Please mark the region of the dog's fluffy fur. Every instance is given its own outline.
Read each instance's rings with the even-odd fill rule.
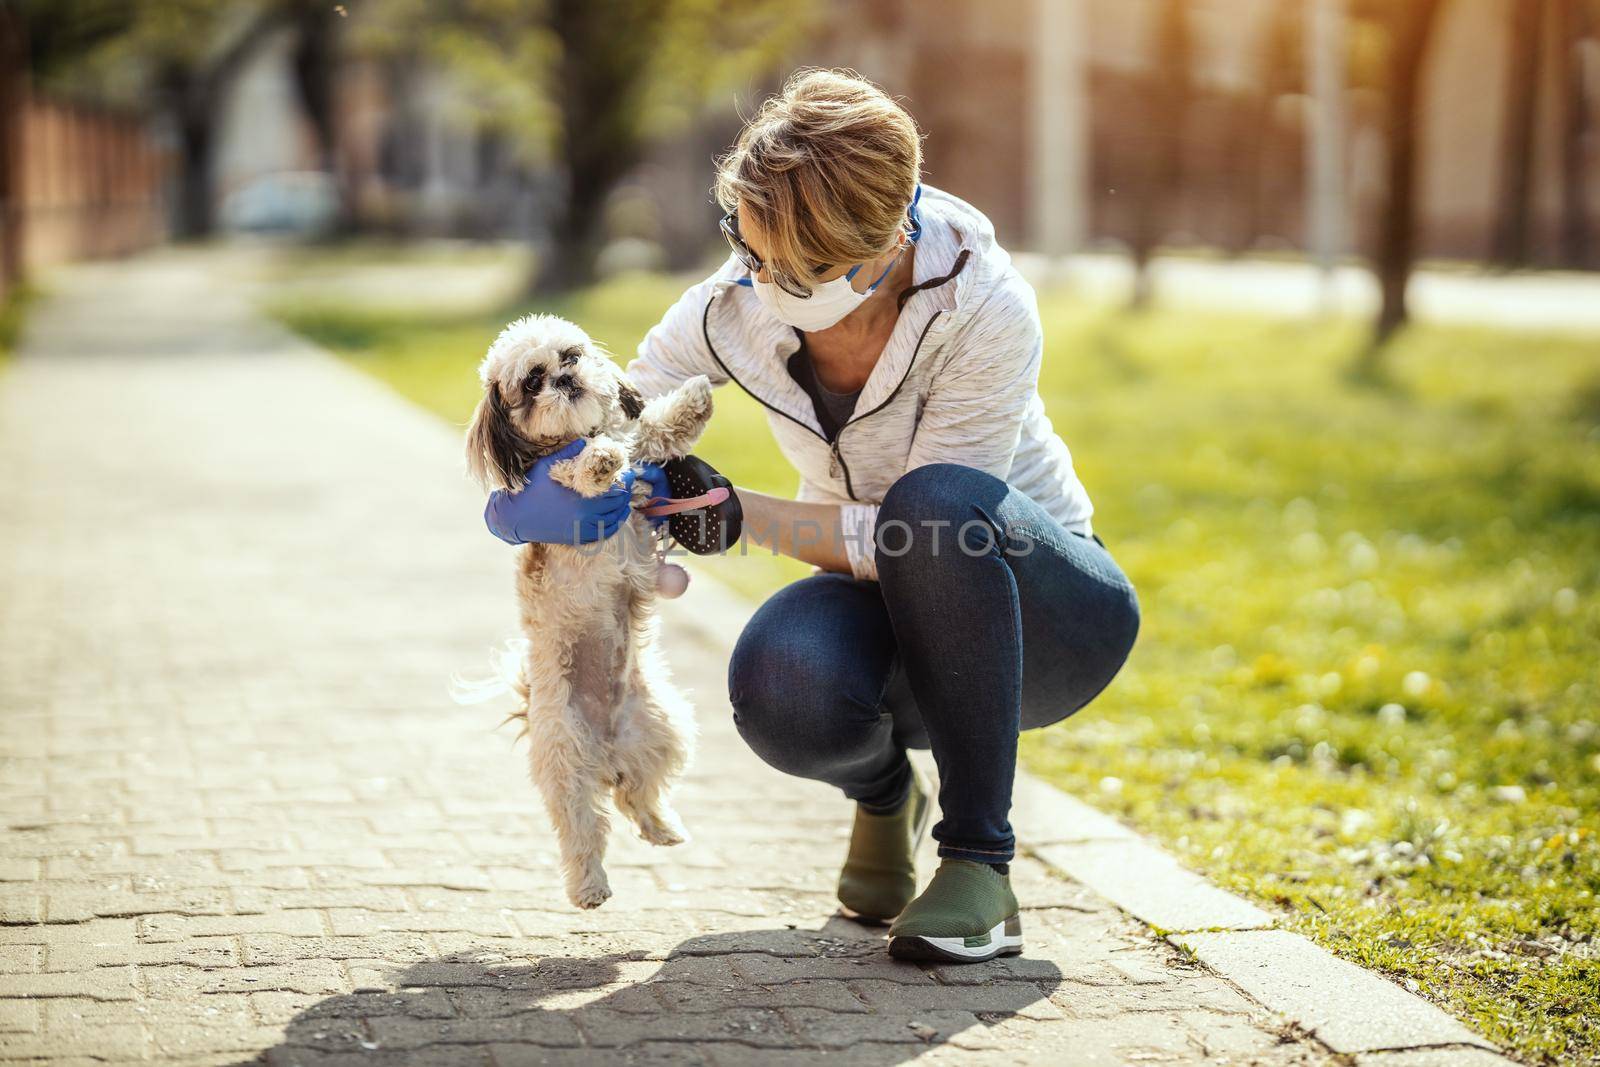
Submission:
[[[648,520],[634,513],[623,533],[596,547],[529,543],[517,550],[517,588],[527,652],[512,686],[523,700],[531,776],[544,798],[558,838],[567,895],[577,907],[596,908],[612,895],[602,864],[608,829],[603,800],[609,790],[617,808],[651,844],[674,845],[686,840],[685,830],[667,801],[670,786],[690,758],[694,732],[691,708],[671,683],[656,644],[655,602],[658,559],[638,546],[651,544]],[[609,490],[629,461],[663,462],[689,453],[711,414],[711,388],[704,375],[688,380],[673,392],[645,404],[606,354],[575,324],[551,315],[521,317],[503,330],[478,369],[485,390],[467,434],[467,460],[470,473],[485,487],[517,491],[533,461],[580,437],[588,442],[579,454],[551,465],[551,479],[589,497]],[[649,494],[641,481],[634,490],[636,500]]]

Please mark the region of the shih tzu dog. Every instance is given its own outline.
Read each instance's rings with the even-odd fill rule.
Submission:
[[[517,588],[524,641],[515,642],[505,681],[521,698],[531,771],[557,833],[566,894],[578,908],[596,908],[612,895],[602,864],[608,830],[606,796],[652,845],[679,845],[687,836],[668,800],[669,787],[690,759],[694,735],[692,708],[670,681],[656,642],[657,559],[649,520],[635,510],[617,536],[589,545],[525,544],[517,548]],[[688,380],[672,392],[645,403],[609,357],[578,326],[559,317],[533,314],[510,323],[496,339],[478,369],[484,390],[466,436],[468,470],[484,487],[518,491],[533,462],[582,437],[587,443],[581,452],[550,467],[551,479],[589,497],[609,490],[630,462],[665,462],[688,454],[712,413],[711,385],[703,375]],[[650,494],[641,479],[633,489],[636,502]]]

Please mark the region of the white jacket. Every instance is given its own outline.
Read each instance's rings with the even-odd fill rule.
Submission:
[[[1031,498],[1066,527],[1090,535],[1093,506],[1073,467],[1070,451],[1054,431],[1036,388],[1042,357],[1042,331],[1034,291],[1012,265],[985,216],[960,199],[924,184],[918,207],[923,230],[914,257],[914,284],[954,276],[909,298],[848,422],[830,443],[824,438],[809,397],[787,372],[787,359],[800,347],[797,332],[777,319],[739,279],[748,275],[733,256],[712,276],[690,288],[645,337],[625,373],[646,397],[662,394],[693,375],[706,374],[715,386],[732,380],[763,405],[778,446],[799,474],[798,500],[840,503],[847,555],[857,578],[876,579],[872,534],[879,504],[892,483],[910,468],[943,461],[991,472]]]

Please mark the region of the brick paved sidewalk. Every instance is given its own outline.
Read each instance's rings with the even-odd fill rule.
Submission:
[[[63,272],[35,316],[25,353],[0,375],[0,812],[0,1060],[362,1064],[679,1063],[1314,1063],[1325,1055],[1091,893],[1026,860],[1014,867],[1031,946],[1026,957],[964,969],[890,963],[879,933],[834,917],[831,885],[846,842],[848,806],[831,793],[765,769],[736,739],[720,683],[739,608],[704,582],[668,612],[668,650],[680,680],[695,691],[705,743],[679,805],[696,839],[684,848],[657,851],[618,833],[610,866],[617,895],[600,911],[580,914],[564,903],[538,803],[495,707],[456,708],[445,695],[450,672],[475,669],[512,623],[509,555],[481,531],[479,496],[462,480],[456,433],[328,357],[260,321],[194,252]]]

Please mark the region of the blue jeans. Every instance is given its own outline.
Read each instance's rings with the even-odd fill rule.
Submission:
[[[1099,538],[1069,532],[1026,496],[990,474],[950,463],[913,468],[889,489],[879,511],[876,543],[877,583],[830,572],[805,578],[780,590],[760,607],[738,639],[729,667],[730,697],[738,730],[755,753],[779,771],[832,784],[871,811],[897,808],[910,788],[909,748],[930,748],[939,771],[941,820],[933,829],[940,856],[1003,863],[1015,854],[1009,818],[1019,731],[1058,722],[1093,700],[1117,674],[1134,645],[1141,614],[1134,590]]]

